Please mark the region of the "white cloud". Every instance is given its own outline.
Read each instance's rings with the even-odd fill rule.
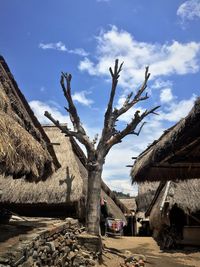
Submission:
[[[159,78],[158,79],[157,78],[151,86],[151,88],[156,89],[158,89],[166,87],[172,87],[173,84],[172,81],[168,80],[163,80]]]
[[[87,71],[90,75],[94,75],[108,77],[109,75],[109,67],[113,65],[116,58],[119,58],[120,61],[124,61],[123,71],[120,78],[119,83],[125,88],[129,87],[133,88],[143,81],[145,66],[150,65],[151,79],[156,79],[161,77],[159,76],[168,76],[174,74],[182,75],[188,73],[196,73],[199,69],[198,57],[200,50],[200,43],[194,42],[182,43],[175,41],[163,44],[154,43],[154,44],[137,41],[129,32],[123,30],[119,30],[116,26],[112,26],[112,28],[106,32],[102,31],[96,38],[97,42],[97,48],[95,60],[92,60],[87,57],[79,63],[79,69],[82,71]]]
[[[177,15],[184,21],[185,20],[193,20],[197,18],[200,18],[200,0],[190,0],[186,1],[182,4],[179,7],[177,11]]]
[[[130,193],[130,189],[134,195],[137,189],[131,186],[129,174],[130,174],[130,168],[124,167],[127,165],[132,165],[134,161],[130,158],[137,156],[149,145],[155,140],[158,139],[166,128],[166,121],[169,123],[175,123],[187,115],[193,106],[196,96],[192,94],[191,98],[178,101],[174,95],[172,100],[168,102],[165,102],[158,112],[159,114],[158,116],[154,115],[148,117],[144,120],[147,122],[144,126],[139,136],[131,135],[123,139],[122,143],[117,145],[112,148],[108,155],[107,155],[103,173],[103,177],[111,188],[115,190],[121,191],[126,193]],[[132,115],[123,117],[123,121],[129,122]],[[122,104],[124,99],[121,99]],[[139,109],[140,107],[136,108]]]
[[[163,111],[159,112],[158,120],[164,120],[172,122],[176,122],[185,117],[189,112],[192,108],[196,99],[196,95],[192,95],[191,98],[187,99],[184,99],[178,102],[179,101],[171,101],[169,105],[163,113]]]
[[[49,124],[52,122],[44,116],[44,112],[47,111],[57,120],[61,123],[69,123],[67,124],[71,125],[71,123],[68,115],[64,115],[58,110],[58,106],[53,104],[52,102],[48,103],[36,100],[32,100],[34,101],[30,101],[29,104],[35,115],[42,125],[43,124]]]
[[[79,55],[80,56],[84,56],[84,57],[89,55],[89,53],[88,53],[82,48],[77,48],[73,49],[68,49],[67,52],[73,54]]]
[[[140,106],[136,105],[137,106],[134,106],[125,113],[119,117],[119,120],[125,122],[129,123],[134,117],[135,112],[138,110],[140,111],[140,114],[144,112],[146,110]],[[122,95],[118,100],[116,107],[118,109],[122,107],[126,99],[126,96],[124,95]]]
[[[123,139],[122,143],[119,144],[113,147],[112,148],[106,158],[102,177],[106,182],[110,188],[117,191],[121,191],[125,193],[129,193],[133,195],[137,194],[137,187],[131,185],[130,170],[132,169],[125,166],[134,164],[133,163],[132,157],[138,156],[144,149],[156,139],[158,139],[163,132],[164,128],[162,122],[153,119],[156,117],[152,117],[148,122],[143,128],[139,136],[131,135]]]
[[[82,48],[68,49],[65,45],[65,44],[60,41],[56,43],[41,43],[39,44],[39,48],[46,50],[46,49],[50,49],[66,52],[73,54],[75,54],[81,56],[85,56],[83,57],[90,55]]]
[[[88,58],[83,58],[85,59],[81,61],[79,65],[79,70],[83,71],[87,70],[90,75],[98,75],[98,73],[95,69],[94,63],[89,60]]]
[[[90,106],[94,101],[93,100],[86,97],[87,93],[88,94],[90,93],[85,91],[79,91],[81,92],[77,92],[72,95],[73,100],[81,104],[86,106]]]
[[[41,43],[39,44],[39,48],[46,50],[47,49],[52,49],[60,51],[67,51],[67,49],[65,45],[66,44],[64,44],[60,41],[56,43],[48,43],[44,44],[46,43]]]
[[[171,88],[165,88],[161,90],[160,96],[160,100],[162,103],[166,103],[172,101],[174,97],[172,93]]]
[[[136,196],[138,191],[137,186],[132,186],[131,183],[130,178],[129,180],[127,179],[117,179],[113,180],[105,180],[106,184],[113,190],[117,191],[118,192],[122,192],[126,194],[130,194],[130,196]]]

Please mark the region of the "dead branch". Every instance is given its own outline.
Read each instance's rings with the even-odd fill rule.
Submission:
[[[142,124],[138,132],[135,132],[135,130],[139,123],[147,116],[152,113],[155,114],[155,110],[156,110],[161,106],[157,106],[149,110],[147,110],[143,113],[140,115],[139,116],[140,111],[138,109],[135,113],[134,117],[130,123],[121,131],[120,131],[116,134],[112,136],[111,137],[107,142],[107,144],[109,147],[110,148],[114,145],[121,142],[122,139],[126,136],[130,134],[132,134],[139,135],[145,123],[145,122]]]
[[[109,139],[112,134],[113,130],[115,126],[115,121],[117,120],[113,120],[113,103],[116,91],[117,83],[118,85],[118,78],[120,77],[120,73],[122,69],[123,63],[124,62],[122,62],[119,67],[119,60],[117,59],[116,58],[115,63],[113,70],[110,66],[109,70],[112,78],[112,83],[109,101],[108,102],[107,109],[104,116],[104,128],[103,128],[101,137],[99,143],[97,147],[97,150],[104,145],[105,141]]]
[[[147,93],[143,96],[142,95],[142,94],[145,90],[147,87],[147,83],[150,76],[150,73],[148,72],[149,68],[148,65],[145,70],[145,75],[143,84],[141,86],[137,92],[134,98],[131,100],[133,93],[130,93],[127,97],[123,105],[120,109],[115,109],[113,113],[114,120],[115,119],[116,119],[120,116],[126,112],[137,103],[144,100],[148,99],[149,97]]]
[[[90,151],[94,151],[94,145],[90,141],[88,136],[79,131],[79,132],[72,131],[65,125],[66,126],[61,125],[59,121],[53,118],[51,114],[47,111],[45,111],[44,115],[51,121],[52,121],[54,125],[58,127],[65,135],[71,137],[69,136],[74,137],[83,144],[86,148],[88,152]]]
[[[71,83],[72,75],[67,73],[63,73],[62,71],[60,82],[64,95],[68,103],[68,108],[65,108],[68,112],[70,115],[70,119],[73,125],[75,130],[76,130],[84,135],[86,135],[86,133],[82,125],[81,124],[80,119],[79,117],[71,95]],[[66,86],[65,84],[66,82]]]
[[[138,131],[139,132],[136,132],[134,131],[129,134],[133,134],[139,136],[140,133],[145,123],[146,125],[146,122],[145,122],[143,122]]]
[[[122,70],[123,63],[119,64],[118,58],[117,60],[116,58],[114,68],[109,68],[112,80],[112,84],[111,89],[110,96],[104,118],[104,126],[101,137],[95,151],[95,145],[97,141],[96,136],[93,141],[90,141],[88,135],[87,137],[86,132],[82,125],[76,108],[73,101],[71,94],[71,83],[72,75],[67,73],[62,72],[60,82],[64,95],[68,103],[68,107],[65,108],[69,114],[72,123],[74,127],[74,131],[71,131],[68,127],[60,125],[59,121],[55,120],[49,112],[45,112],[45,116],[51,120],[58,128],[68,136],[73,136],[85,146],[87,150],[88,154],[92,158],[99,153],[105,156],[113,145],[120,142],[125,136],[130,134],[139,135],[145,123],[144,121],[137,132],[135,130],[142,120],[151,113],[158,114],[154,111],[160,107],[157,107],[147,110],[140,115],[140,111],[136,110],[134,117],[131,121],[123,130],[119,131],[116,128],[116,122],[118,121],[118,117],[126,112],[137,103],[144,100],[148,99],[150,97],[146,94],[142,96],[142,95],[146,88],[148,80],[150,76],[149,69],[147,66],[145,70],[145,75],[143,83],[133,98],[133,92],[127,95],[123,105],[120,109],[113,108],[113,104],[117,86],[119,77]]]
[[[123,63],[123,62],[121,63],[119,67],[118,66],[118,59],[116,59],[115,62],[114,70],[111,69],[113,68],[109,68],[110,73],[112,78],[112,84],[110,96],[106,112],[105,113],[104,127],[105,129],[109,126],[112,113],[113,108],[113,104],[114,98],[116,92],[116,88],[118,83],[118,78],[120,77],[120,73],[122,69]]]

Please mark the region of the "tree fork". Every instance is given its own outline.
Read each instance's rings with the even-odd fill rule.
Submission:
[[[54,119],[50,113],[46,111],[45,116],[50,120],[67,136],[74,137],[85,146],[87,153],[88,184],[86,214],[86,224],[88,233],[95,235],[99,235],[100,211],[101,178],[105,158],[111,148],[116,144],[121,142],[124,137],[130,134],[139,135],[143,127],[145,122],[142,123],[138,130],[136,130],[138,125],[141,123],[144,118],[150,114],[157,114],[155,111],[160,107],[158,106],[144,112],[140,116],[140,111],[136,111],[134,116],[130,123],[122,130],[116,130],[116,124],[119,117],[133,107],[137,103],[145,100],[149,98],[148,94],[142,95],[146,88],[148,80],[150,76],[149,69],[147,66],[145,70],[144,81],[133,98],[133,91],[127,96],[123,105],[118,109],[113,107],[114,99],[118,82],[122,70],[123,62],[119,66],[119,61],[115,60],[114,68],[109,68],[112,81],[110,96],[104,118],[104,127],[99,141],[96,147],[95,146],[97,139],[91,140],[87,135],[79,116],[71,95],[71,83],[72,75],[67,73],[61,73],[60,84],[69,107],[65,107],[66,111],[69,113],[71,122],[72,122],[74,129],[73,131],[66,126],[61,125],[58,120]]]

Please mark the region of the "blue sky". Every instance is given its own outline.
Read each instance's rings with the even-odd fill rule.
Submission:
[[[148,1],[142,0],[53,0],[0,0],[1,13],[0,20],[0,53],[4,56],[22,91],[26,97],[39,120],[43,123],[48,123],[47,119],[43,116],[44,110],[48,110],[62,122],[69,122],[69,119],[63,107],[66,103],[59,85],[60,71],[72,72],[73,78],[72,83],[73,97],[84,125],[92,137],[101,130],[102,122],[110,88],[109,66],[112,66],[116,58],[124,62],[124,67],[119,84],[115,105],[119,107],[123,102],[125,97],[132,89],[134,93],[143,80],[145,66],[149,64],[151,75],[148,90],[150,97],[146,102],[140,103],[120,119],[119,127],[123,127],[131,118],[137,108],[143,110],[157,105],[161,105],[158,116],[154,115],[149,118],[139,137],[135,136],[129,136],[119,145],[115,146],[107,157],[103,175],[104,179],[112,189],[135,194],[137,189],[130,184],[129,169],[124,166],[132,163],[131,157],[136,156],[149,144],[161,135],[164,130],[174,124],[188,113],[200,91],[200,0],[189,0],[185,1],[175,0],[171,1],[157,0]]]

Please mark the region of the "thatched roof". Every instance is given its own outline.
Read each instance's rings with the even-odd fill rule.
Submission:
[[[102,189],[114,202],[124,214],[131,214],[131,211],[119,200],[121,199],[118,199],[114,192],[110,190],[110,188],[102,181],[101,185]]]
[[[131,211],[136,211],[137,209],[137,207],[135,197],[131,197],[133,198],[120,198],[120,201]]]
[[[0,140],[0,175],[6,176],[10,175],[14,178],[18,178],[23,177],[29,180],[37,180],[47,178],[50,173],[60,166],[53,149],[47,136],[29,106],[25,98],[19,89],[3,57],[0,55],[0,133],[1,131]]]
[[[200,180],[198,179],[193,179],[186,181],[182,181],[176,182],[170,181],[167,189],[167,182],[161,182],[158,188],[152,201],[149,206],[148,210],[146,212],[146,216],[149,216],[153,208],[156,206],[157,209],[160,209],[162,201],[169,203],[169,208],[170,210],[175,203],[176,203],[178,207],[179,207],[184,210],[185,213],[195,213],[196,211],[200,211],[200,196],[199,198],[200,190]],[[166,198],[164,195],[166,192]]]
[[[69,138],[65,137],[56,127],[52,126],[44,127],[46,133],[52,142],[60,144],[61,145],[55,145],[54,148],[57,157],[62,167],[55,172],[45,181],[40,181],[36,184],[28,183],[21,179],[13,181],[10,177],[5,178],[0,180],[0,187],[3,192],[1,199],[1,202],[18,203],[35,203],[42,204],[46,203],[50,204],[71,202],[79,200],[83,195],[83,178],[87,179],[87,172],[72,149],[72,145]]]
[[[188,116],[181,120],[174,126],[164,132],[164,134],[141,154],[139,156],[135,162],[131,172],[132,180],[138,182],[148,181],[171,180],[182,180],[189,179],[200,178],[200,160],[199,162],[200,154],[200,98],[198,98],[195,103],[193,108],[188,115]]]
[[[86,167],[86,157],[74,139],[67,137],[56,127],[52,125],[46,125],[48,126],[43,126],[45,131],[52,143],[54,143],[54,149],[57,157],[62,166],[45,181],[40,181],[36,184],[28,183],[21,179],[17,180],[14,180],[9,177],[0,177],[0,186],[2,193],[0,197],[0,203],[4,205],[4,206],[12,204],[42,204],[49,205],[60,204],[71,205],[80,201],[82,199],[84,203],[87,192],[87,177],[88,175]],[[123,211],[128,211],[121,202],[116,197],[108,187],[102,182],[102,194],[107,199],[109,206],[109,212],[115,217],[124,219]]]
[[[116,219],[122,219],[125,223],[126,221],[126,220],[125,216],[122,211],[116,204],[111,197],[110,198],[102,188],[101,193],[102,196],[105,200],[106,198],[108,210],[109,217],[110,215],[112,216]]]

